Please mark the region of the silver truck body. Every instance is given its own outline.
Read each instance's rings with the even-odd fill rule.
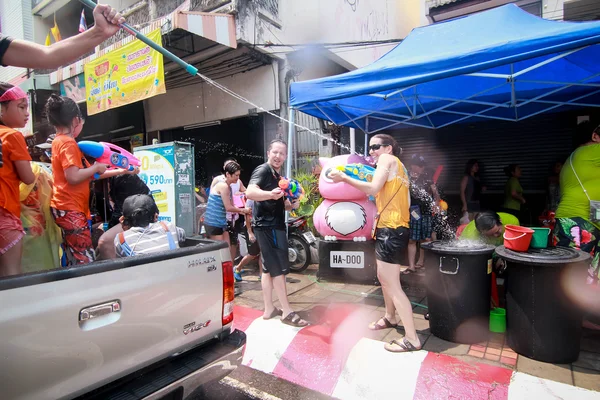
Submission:
[[[99,398],[111,398],[128,384],[135,398],[160,398],[159,394],[178,387],[186,387],[187,395],[194,388],[189,379],[199,382],[222,377],[240,364],[246,337],[236,339],[240,343],[215,354],[214,365],[200,365],[184,376],[175,374],[161,386],[159,377],[153,380],[154,391],[134,389],[131,383],[141,376],[140,371],[149,371],[199,348],[213,342],[217,344],[227,338],[232,324],[223,325],[223,263],[231,260],[226,243],[207,241],[188,241],[190,247],[149,255],[94,263],[87,266],[29,274],[0,280],[0,399],[68,399],[80,396],[90,397],[93,392]]]

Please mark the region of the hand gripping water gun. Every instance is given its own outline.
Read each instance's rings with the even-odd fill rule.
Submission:
[[[350,164],[343,166],[337,166],[336,169],[343,172],[352,178],[355,179],[368,182],[371,182],[375,173],[375,168],[370,166],[358,163],[359,164]]]
[[[129,152],[113,144],[104,142],[82,141],[78,143],[80,149],[85,155],[93,158],[100,163],[108,164],[110,168],[119,168],[133,171],[136,166],[141,166],[141,163],[139,159]],[[98,179],[100,174],[95,174],[94,178]]]
[[[302,199],[305,193],[305,191],[297,180],[281,177],[279,181],[278,185],[285,193],[285,197],[291,200]]]

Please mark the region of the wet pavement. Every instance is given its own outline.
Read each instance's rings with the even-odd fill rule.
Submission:
[[[331,397],[305,388],[274,376],[243,366],[242,366],[227,377],[218,382],[214,382],[204,386],[195,396],[190,398],[190,400],[212,399],[227,400],[239,400],[248,399],[271,400],[285,399],[304,400],[320,400],[331,399]]]

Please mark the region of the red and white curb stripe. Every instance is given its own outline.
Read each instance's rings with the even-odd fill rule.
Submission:
[[[238,306],[234,310],[234,328],[246,331],[247,343],[243,364],[247,366],[340,399],[370,399],[385,398],[427,400],[434,399],[489,399],[506,400],[534,398],[538,400],[549,398],[575,399],[582,400],[600,399],[600,393],[545,379],[535,377],[505,368],[481,363],[464,361],[456,357],[424,351],[397,354],[386,351],[382,342],[365,338],[368,314],[355,306],[338,304],[319,308],[319,324],[301,328],[295,328],[282,324],[279,318],[263,320],[261,311]]]

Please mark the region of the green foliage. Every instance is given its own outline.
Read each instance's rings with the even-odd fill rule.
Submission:
[[[300,202],[300,206],[297,210],[293,212],[293,216],[299,216],[306,217],[310,228],[316,234],[312,217],[316,209],[321,203],[323,199],[320,195],[318,188],[318,184],[319,176],[313,174],[312,167],[316,160],[311,158],[306,158],[303,164],[307,166],[294,171],[292,175],[302,186],[305,191],[305,195]]]

